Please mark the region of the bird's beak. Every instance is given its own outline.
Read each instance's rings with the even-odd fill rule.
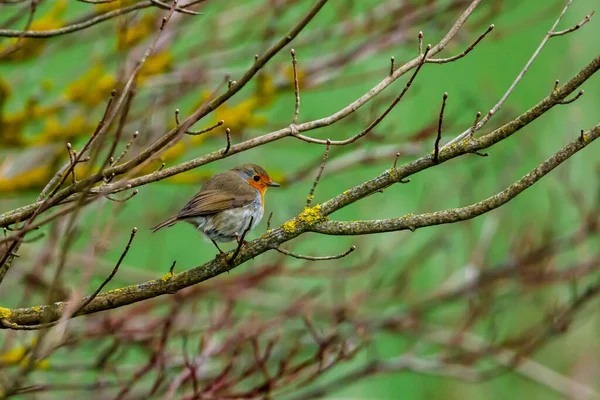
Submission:
[[[272,187],[280,187],[280,184],[271,181],[271,182],[268,183],[267,186]]]

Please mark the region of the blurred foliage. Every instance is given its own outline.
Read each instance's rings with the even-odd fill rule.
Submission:
[[[19,50],[0,59],[0,205],[4,211],[31,202],[55,171],[68,160],[64,144],[71,141],[75,149],[93,132],[113,89],[122,87],[125,75],[146,48],[165,11],[151,8],[76,33],[47,40],[22,39]],[[374,295],[397,289],[405,304],[376,304],[371,313],[385,315],[398,310],[464,275],[467,266],[484,269],[539,245],[546,235],[573,233],[582,221],[564,182],[569,182],[589,205],[598,191],[598,149],[594,145],[504,207],[470,222],[417,231],[353,238],[310,236],[290,245],[301,253],[316,254],[358,246],[349,261],[321,267],[330,280],[304,279],[302,287],[324,286],[323,303],[341,302],[355,289],[370,287]],[[139,130],[133,149],[143,148],[175,126],[174,109],[190,113],[209,98],[214,89],[237,77],[306,10],[306,2],[294,2],[279,8],[266,1],[208,1],[199,9],[204,15],[193,17],[176,14],[174,25],[141,70],[131,115],[123,129],[122,146]],[[353,152],[361,145],[370,150],[384,144],[405,148],[436,119],[442,92],[449,92],[444,138],[451,138],[472,124],[475,113],[492,107],[516,77],[564,5],[564,0],[541,2],[509,0],[485,2],[442,56],[458,54],[492,22],[497,28],[468,57],[447,65],[426,65],[409,95],[370,137],[351,146],[331,149],[331,160]],[[434,12],[406,22],[406,35],[381,48],[368,47],[381,42],[400,14],[392,13],[373,21],[359,18],[377,5],[379,0],[333,1],[294,42],[300,66],[301,100],[300,121],[307,121],[329,115],[368,91],[388,73],[391,54],[398,65],[415,56],[417,31],[424,31],[425,43],[436,43],[464,7],[450,8],[450,1],[437,1]],[[595,75],[585,86],[585,95],[577,102],[550,113],[490,150],[489,158],[463,158],[417,175],[409,185],[398,185],[340,211],[335,218],[351,220],[384,218],[466,205],[496,193],[526,173],[584,129],[597,123],[600,98],[600,79]],[[319,163],[324,148],[288,138],[142,188],[140,194],[120,208],[113,240],[98,258],[109,264],[117,258],[131,226],[141,227],[137,241],[127,258],[128,273],[116,275],[113,287],[163,275],[175,258],[180,269],[195,266],[214,256],[214,250],[188,226],[178,226],[152,236],[147,230],[153,223],[177,210],[205,179],[234,165],[252,161],[265,167],[275,180],[284,180],[302,169]],[[294,98],[289,48],[273,59],[254,82],[195,127],[196,131],[224,120],[226,124],[204,135],[186,137],[136,173],[143,174],[225,147],[224,129],[230,127],[235,143],[291,124]],[[511,372],[477,386],[410,372],[375,377],[352,386],[330,398],[423,399],[443,396],[447,399],[562,398],[548,389]],[[600,42],[600,25],[594,20],[579,31],[552,39],[491,125],[496,126],[525,110],[551,91],[555,79],[566,81],[591,59]],[[470,329],[484,337],[503,337],[544,317],[544,310],[572,294],[566,284],[534,292],[534,283],[517,281],[504,295],[492,301],[484,296],[471,299],[493,315]],[[575,376],[600,391],[598,311],[589,311],[568,335],[555,339],[534,358],[564,375]],[[42,2],[30,29],[49,30],[92,13],[102,13],[136,2],[132,0],[95,5],[55,0]],[[315,196],[318,203],[378,174],[393,163],[393,156],[324,176]],[[363,129],[405,85],[403,78],[372,103],[339,124],[317,131],[320,138],[344,139]],[[266,213],[273,212],[273,225],[282,223],[302,209],[312,181],[312,177],[267,194]],[[373,354],[396,354],[410,349],[417,339],[383,334],[367,352],[348,366],[356,365]],[[116,212],[108,201],[84,210],[84,224],[77,242],[82,252],[95,238],[92,232],[98,218]],[[364,260],[375,253],[379,259],[369,281],[347,282],[335,275],[357,259]],[[574,2],[561,24],[563,28],[577,24],[598,3],[586,0]],[[456,304],[426,316],[433,324],[450,324],[469,307]],[[19,344],[1,350],[0,363],[19,364],[26,358],[25,347]],[[593,239],[564,256],[563,264],[598,251],[599,243]],[[42,299],[32,296],[22,305],[18,296],[2,291],[0,302],[3,306],[29,305]],[[24,248],[21,263],[35,265],[42,242]],[[56,355],[57,363],[84,358],[98,350],[92,346],[79,353]],[[443,239],[430,258],[414,258],[438,236]],[[423,155],[431,151],[434,132],[420,135]],[[270,252],[239,268],[247,271],[270,260]],[[80,257],[66,262],[74,280],[79,278]],[[424,9],[431,1],[406,1],[411,11]],[[478,252],[477,245],[485,234],[493,244]],[[104,268],[88,286],[92,291],[106,274]],[[10,19],[7,8],[0,6],[0,24]],[[17,39],[1,40],[0,52],[15,44]],[[265,222],[249,236],[255,237],[263,231]],[[256,312],[251,305],[235,312]],[[94,168],[81,168],[79,174],[94,172]],[[354,21],[348,28],[340,26],[346,19]],[[286,261],[293,270],[302,263]],[[578,372],[589,367],[588,375]]]

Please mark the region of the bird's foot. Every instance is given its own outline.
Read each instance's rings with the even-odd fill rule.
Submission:
[[[239,243],[246,245],[244,244],[248,244],[248,241],[244,240],[242,235],[241,237],[238,233],[234,233],[233,236],[238,244],[239,245],[241,244]]]
[[[221,261],[229,261],[227,253],[221,252],[222,253],[218,253],[215,255],[215,259]]]

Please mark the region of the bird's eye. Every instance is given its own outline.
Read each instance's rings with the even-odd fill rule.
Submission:
[[[254,175],[253,178],[254,181],[258,182],[260,179],[261,178],[257,175]]]

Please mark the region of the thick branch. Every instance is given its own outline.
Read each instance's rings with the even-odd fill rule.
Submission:
[[[585,140],[581,141],[579,137],[574,140],[568,145],[541,164],[535,169],[520,180],[501,192],[480,202],[464,207],[417,215],[409,215],[398,218],[393,218],[381,220],[355,221],[350,222],[324,221],[309,227],[309,231],[330,235],[358,235],[397,231],[402,230],[414,230],[418,228],[436,225],[452,223],[471,219],[495,209],[505,204],[516,197],[570,157],[585,147],[600,136],[600,123],[584,135]]]
[[[151,298],[172,293],[206,280],[228,271],[243,263],[308,231],[337,235],[352,235],[384,232],[418,228],[466,220],[490,211],[504,204],[525,190],[570,157],[600,137],[600,125],[598,125],[583,135],[584,141],[579,137],[519,181],[500,193],[474,205],[432,213],[378,221],[336,222],[324,220],[322,207],[318,205],[310,209],[305,209],[299,216],[242,247],[237,258],[228,264],[229,257],[220,257],[202,265],[175,275],[168,274],[161,278],[111,291],[99,295],[82,310],[79,315],[89,314],[120,307]],[[47,305],[16,309],[0,308],[0,314],[5,328],[34,324],[59,319],[67,308],[68,303],[58,302],[51,305]]]

